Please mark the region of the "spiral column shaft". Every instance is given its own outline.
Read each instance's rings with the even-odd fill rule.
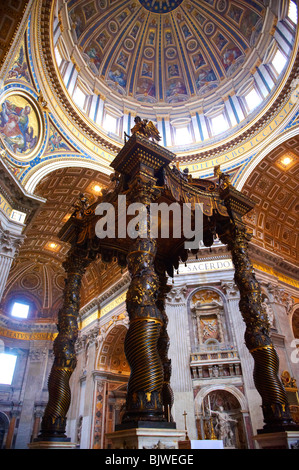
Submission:
[[[48,384],[49,398],[42,421],[39,439],[65,438],[66,417],[71,401],[71,393],[69,385],[69,381],[77,362],[75,350],[75,344],[78,334],[78,327],[77,320],[80,304],[80,290],[82,277],[85,271],[86,263],[84,259],[71,251],[67,259],[63,265],[66,271],[65,286],[63,296],[63,305],[58,314],[58,334],[54,342],[53,348],[55,359],[49,377]]]
[[[158,343],[158,349],[163,367],[163,374],[164,376],[162,392],[162,399],[165,417],[169,422],[173,422],[171,411],[174,401],[173,392],[170,383],[172,369],[171,362],[168,356],[169,344],[169,336],[167,331],[168,319],[165,309],[165,302],[167,293],[172,289],[167,283],[164,266],[157,268],[159,279],[159,290],[156,304],[160,311],[162,316],[163,322]]]
[[[130,320],[129,329],[125,341],[125,353],[131,369],[131,373],[128,384],[126,407],[126,412],[123,418],[123,423],[134,421],[163,421],[163,415],[162,402],[163,368],[157,346],[163,322],[161,314],[156,305],[156,299],[159,283],[154,268],[154,260],[156,252],[156,241],[149,238],[139,239],[138,237],[127,257],[129,271],[131,275],[131,282],[127,294],[126,304]]]
[[[245,342],[254,360],[254,369],[253,376],[255,385],[262,399],[262,406],[265,424],[264,431],[276,431],[292,424],[292,422],[286,392],[278,376],[279,364],[279,359],[270,337],[270,329],[267,315],[262,305],[262,296],[259,282],[257,280],[248,256],[248,243],[251,237],[245,226],[240,223],[239,224],[231,225],[229,237],[226,236],[221,239],[226,242],[232,254],[232,258],[235,268],[235,280],[240,292],[240,298],[239,307],[246,325],[245,338]]]

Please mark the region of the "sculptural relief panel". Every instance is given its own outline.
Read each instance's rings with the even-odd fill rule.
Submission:
[[[201,349],[204,347],[217,347],[217,344],[223,343],[226,339],[225,335],[226,329],[223,302],[220,293],[208,288],[198,290],[194,293],[191,294],[190,303],[190,309],[192,317],[193,329],[195,332],[195,348],[197,347]]]

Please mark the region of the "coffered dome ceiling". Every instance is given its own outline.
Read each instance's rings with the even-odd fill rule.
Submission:
[[[250,50],[260,41],[265,19],[268,29],[273,23],[274,15],[267,15],[263,2],[229,2],[225,0],[192,1],[145,1],[125,2],[109,0],[88,3],[84,0],[68,1],[68,11],[70,24],[73,30],[73,36],[84,59],[93,75],[101,80],[119,94],[144,103],[153,103],[176,104],[184,102],[191,102],[202,96],[209,96],[220,88],[224,89],[227,82],[239,71],[247,74],[257,57],[247,57]]]
[[[136,114],[153,120],[158,125],[164,146],[173,147],[175,154],[186,151],[195,151],[225,140],[242,132],[262,116],[273,102],[280,87],[289,75],[288,64],[292,57],[296,31],[285,24],[287,9],[282,2],[263,0],[244,1],[212,0],[121,1],[109,0],[71,0],[66,3],[57,0],[53,28],[55,54],[60,74],[75,106],[81,110],[119,148],[123,141],[123,132],[130,133],[133,118]],[[282,67],[277,73],[271,63],[278,48],[284,47]],[[104,121],[107,113],[119,121],[117,128],[105,128]],[[189,138],[180,140],[176,138],[177,129],[188,126]],[[66,71],[66,61],[72,62],[76,69],[76,79]],[[225,117],[217,127],[211,120],[220,115]],[[87,103],[90,96],[99,97],[100,101],[91,105]],[[255,94],[250,103],[246,100],[246,94],[253,90]],[[285,35],[286,47],[280,44],[281,36]],[[57,40],[59,27],[61,31]]]

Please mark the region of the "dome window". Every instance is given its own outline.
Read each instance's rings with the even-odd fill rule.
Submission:
[[[282,72],[287,61],[287,59],[279,49],[278,48],[273,58],[271,63],[275,70],[278,75]]]
[[[11,385],[13,377],[16,364],[17,356],[12,354],[8,354],[4,352],[0,353],[0,384],[9,385]]]
[[[295,1],[291,0],[289,3],[288,14],[288,18],[295,24],[297,24],[297,6]]]
[[[180,127],[176,128],[175,133],[175,139],[176,145],[182,145],[187,144],[192,142],[192,140],[189,129],[186,125],[185,127]]]
[[[112,133],[116,134],[117,130],[117,118],[113,116],[108,113],[106,113],[103,125],[104,129],[108,132],[112,132]]]
[[[77,106],[82,110],[86,109],[85,108],[87,95],[80,89],[81,88],[77,86],[74,91],[73,95],[73,99]]]
[[[254,109],[261,103],[262,99],[260,95],[258,93],[255,88],[253,88],[244,96],[247,107],[249,111],[252,111]]]
[[[105,107],[104,112],[98,113],[98,122],[100,125],[101,114],[103,117],[103,123],[102,125],[105,131],[109,134],[114,134],[119,135],[121,126],[122,124],[122,120],[123,114],[118,109],[113,106],[109,104],[106,104]]]
[[[25,319],[29,318],[28,317],[30,306],[29,304],[21,302],[17,301],[19,302],[14,302],[12,307],[11,314],[14,317]]]
[[[216,116],[212,117],[211,118],[211,123],[213,134],[216,135],[221,133],[225,131],[229,128],[229,125],[223,113],[220,114]]]
[[[60,67],[61,64],[63,59],[62,58],[62,57],[58,48],[59,47],[55,47],[55,56],[58,67]]]

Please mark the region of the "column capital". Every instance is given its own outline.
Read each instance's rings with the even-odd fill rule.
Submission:
[[[18,252],[20,247],[24,241],[25,237],[24,235],[15,235],[8,230],[3,229],[0,222],[0,254],[2,254],[13,258]]]

